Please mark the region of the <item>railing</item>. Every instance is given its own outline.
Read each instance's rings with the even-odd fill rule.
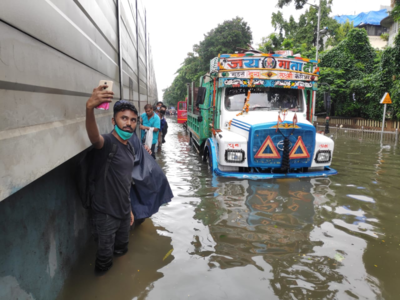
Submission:
[[[328,136],[345,136],[353,138],[356,138],[364,140],[381,140],[381,142],[393,142],[397,145],[399,137],[399,129],[397,128],[393,131],[384,131],[382,134],[381,130],[377,130],[365,129],[364,127],[360,128],[349,128],[341,127],[336,124],[335,126],[329,126],[329,134],[325,134]],[[320,125],[317,123],[316,125],[317,131],[325,131],[325,125]]]
[[[378,121],[365,119],[361,118],[350,118],[330,117],[330,125],[336,125],[341,126],[348,128],[359,128],[364,127],[365,129],[378,130],[382,128],[382,121]],[[384,128],[388,131],[394,130],[396,129],[400,129],[400,121],[386,120]],[[325,117],[318,117],[317,124],[325,124]]]

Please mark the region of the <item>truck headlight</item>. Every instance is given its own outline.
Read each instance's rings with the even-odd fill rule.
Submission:
[[[230,150],[230,149],[225,151],[225,159],[227,162],[236,163],[240,163],[244,161],[245,159],[245,152],[242,150]]]
[[[317,151],[315,159],[316,163],[327,163],[331,161],[331,150],[319,150]]]

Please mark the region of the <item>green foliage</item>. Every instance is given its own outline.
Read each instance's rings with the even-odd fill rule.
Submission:
[[[354,28],[353,22],[349,22],[349,20],[347,20],[346,23],[340,25],[336,30],[333,36],[330,37],[327,43],[328,46],[333,46],[337,45],[346,38],[349,31]]]
[[[353,29],[348,32],[347,37],[337,46],[321,55],[320,72],[320,91],[327,91],[327,87],[321,83],[328,83],[331,87],[333,107],[333,115],[352,117],[361,117],[378,120],[382,118],[383,105],[379,105],[379,101],[383,96],[385,92],[389,92],[393,102],[394,118],[400,119],[400,78],[397,77],[400,72],[400,36],[396,37],[394,45],[382,51],[376,51],[371,47],[365,29]],[[323,101],[323,93],[319,92],[317,99],[317,110],[323,111],[322,105]]]
[[[252,33],[250,28],[242,18],[237,17],[229,21],[226,21],[219,25],[214,29],[207,33],[203,41],[200,42],[199,45],[194,45],[194,49],[198,54],[205,74],[209,69],[210,60],[221,53],[233,53],[237,50],[236,47],[247,48],[252,40]]]
[[[380,36],[382,40],[387,41],[389,40],[389,34],[387,33],[382,33],[384,34],[380,34],[382,35]]]
[[[392,16],[394,20],[395,21],[399,22],[400,20],[400,0],[395,0],[395,5],[391,12],[390,13],[391,17]]]
[[[181,66],[176,73],[177,74],[171,86],[164,90],[163,99],[167,104],[175,106],[178,101],[184,101],[187,93],[187,83],[194,82],[198,85],[199,78],[208,72],[211,59],[223,53],[233,53],[237,50],[236,47],[247,48],[252,41],[252,33],[250,28],[242,18],[237,17],[233,19],[223,22],[206,34],[203,41],[193,46],[193,51],[188,54]]]
[[[304,7],[308,0],[278,0],[278,2],[277,7],[282,8],[282,7],[290,4],[294,2],[296,9],[300,9]]]
[[[274,33],[273,33],[266,37],[263,37],[262,40],[261,44],[259,46],[259,50],[265,53],[268,53],[280,47],[282,43],[282,39],[281,38],[278,34]]]
[[[259,50],[266,52],[285,49],[293,50],[294,53],[299,53],[304,57],[315,57],[316,49],[318,21],[318,9],[311,5],[299,18],[298,23],[292,16],[287,20],[285,20],[281,11],[272,14],[271,24],[274,26],[276,32],[263,39],[259,46]],[[333,18],[329,17],[331,10],[332,0],[321,0],[321,14],[320,29],[327,27],[330,35],[327,45],[336,45],[341,41],[349,30],[350,24],[345,27],[340,26]],[[290,4],[294,0],[283,0],[278,2],[279,7]],[[339,29],[342,39],[336,39],[336,33]],[[305,1],[295,1],[295,5],[304,5]],[[323,45],[323,36],[320,34],[319,46]]]

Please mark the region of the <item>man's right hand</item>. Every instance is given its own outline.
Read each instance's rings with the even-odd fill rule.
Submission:
[[[92,109],[96,107],[105,102],[111,102],[114,94],[113,92],[107,91],[104,89],[108,87],[107,85],[101,85],[94,89],[93,88],[93,92],[91,96],[88,100],[86,104],[86,108],[88,109]]]

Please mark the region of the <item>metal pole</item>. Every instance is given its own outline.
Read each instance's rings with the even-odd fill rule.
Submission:
[[[384,127],[385,123],[386,107],[387,104],[384,104],[384,108],[383,117],[382,123],[381,138],[381,147],[382,145],[383,139]]]
[[[118,40],[118,54],[119,74],[119,81],[120,95],[120,99],[124,99],[123,88],[123,81],[122,62],[122,44],[121,37],[122,39],[121,30],[121,4],[120,0],[118,0],[117,3],[117,20]]]
[[[364,126],[362,126],[361,139],[363,139],[364,131]]]
[[[320,23],[321,5],[321,0],[319,2],[318,10],[318,14],[317,31],[317,35],[316,52],[316,59],[318,65],[318,58],[319,40]],[[315,113],[316,99],[317,101],[316,94],[315,92],[314,102],[313,100],[312,118],[312,121],[314,121]]]
[[[320,23],[321,6],[321,0],[319,2],[318,10],[318,14],[317,31],[317,35],[316,52],[316,60],[318,63],[318,55],[319,43],[319,39]]]
[[[383,120],[382,123],[382,133],[383,135],[385,122],[386,108],[387,104],[384,104]]]

